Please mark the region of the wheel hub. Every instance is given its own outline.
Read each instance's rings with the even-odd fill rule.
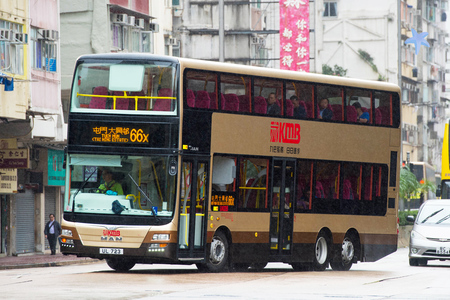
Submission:
[[[217,264],[221,262],[224,258],[225,254],[225,246],[223,242],[221,240],[217,239],[213,239],[212,243],[211,244],[210,258],[211,262]]]
[[[346,238],[345,238],[342,244],[342,248],[341,255],[342,261],[347,264],[347,263],[351,263],[354,257],[354,246],[350,239]]]

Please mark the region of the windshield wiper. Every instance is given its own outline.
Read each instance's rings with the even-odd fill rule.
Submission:
[[[450,218],[450,214],[447,215],[439,220],[439,221],[436,222],[436,224],[439,224],[445,221]]]
[[[137,188],[140,193],[148,200],[151,205],[151,208],[152,214],[158,222],[159,220],[156,214],[156,210],[154,209],[154,205],[150,198],[147,195],[141,188],[139,185],[131,175],[129,172],[128,175]]]
[[[441,209],[436,211],[431,214],[424,219],[421,223],[424,223],[429,219],[437,214],[443,210],[443,208]]]

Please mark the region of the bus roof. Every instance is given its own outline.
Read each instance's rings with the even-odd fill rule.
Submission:
[[[186,67],[208,71],[218,71],[243,74],[266,77],[272,77],[309,82],[349,86],[347,87],[365,88],[400,93],[400,88],[395,84],[377,81],[366,80],[319,74],[313,73],[299,72],[244,65],[217,62],[186,58],[182,58],[142,53],[106,53],[104,54],[93,54],[80,56],[77,60],[85,60],[132,59],[143,60],[141,59],[168,61],[168,62],[181,63],[182,67]]]

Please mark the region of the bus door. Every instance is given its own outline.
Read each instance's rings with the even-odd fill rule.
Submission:
[[[209,173],[209,157],[207,158],[184,158],[182,165],[181,191],[179,202],[179,219],[178,242],[178,258],[181,260],[197,260],[205,257],[206,230],[207,204]]]
[[[295,160],[278,159],[274,159],[272,170],[272,197],[271,195],[272,205],[270,231],[270,251],[271,255],[287,255],[291,254],[292,244],[293,220],[293,202],[295,198],[295,190],[294,186],[296,173],[295,170]]]

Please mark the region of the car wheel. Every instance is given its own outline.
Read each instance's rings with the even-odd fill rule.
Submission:
[[[415,258],[410,258],[409,261],[409,265],[412,266],[418,266],[419,264],[419,260]]]

